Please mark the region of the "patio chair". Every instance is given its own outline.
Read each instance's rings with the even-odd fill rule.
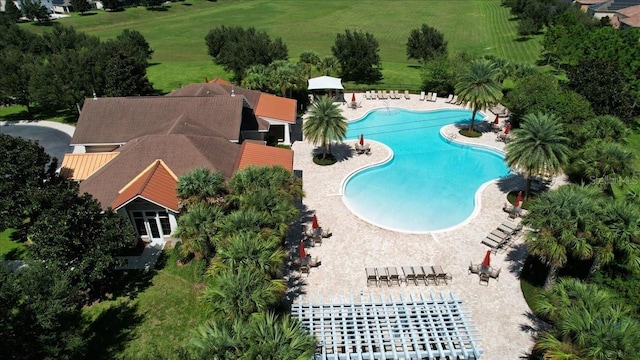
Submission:
[[[488,287],[490,276],[488,273],[481,273],[483,272],[479,273],[479,284],[482,285],[483,283],[487,285]]]
[[[371,91],[365,91],[365,92],[364,96],[366,100],[370,100],[371,99],[370,92]]]
[[[390,285],[395,281],[398,286],[400,285],[400,278],[398,273],[396,267],[388,267],[386,268],[389,278],[389,285]]]
[[[309,265],[311,267],[316,267],[321,265],[321,263],[318,257],[316,256],[310,260]]]
[[[385,282],[388,286],[389,284],[389,275],[386,268],[378,267],[375,268],[375,269],[378,275],[378,279],[380,283]]]
[[[425,92],[423,91],[421,91],[419,99],[420,101],[424,101],[425,99]]]
[[[449,95],[446,101],[444,102],[448,103],[452,103],[451,102],[453,99],[453,94],[449,94]]]
[[[472,260],[471,262],[470,260],[469,270],[468,268],[468,274],[478,274],[479,272],[479,264],[473,264]]]
[[[319,244],[320,246],[322,245],[323,237],[312,237],[314,238],[310,238],[312,239],[312,243],[315,248],[316,244]]]
[[[433,282],[435,285],[439,285],[439,280],[437,276],[437,274],[433,266],[422,266],[423,270],[425,274],[425,282],[428,286],[429,282]]]
[[[499,276],[501,271],[501,268],[500,268],[496,270],[495,269],[490,272],[489,277],[494,279],[499,280]]]
[[[454,96],[451,102],[449,103],[459,105],[458,100],[458,95],[454,95]]]
[[[441,279],[442,280],[447,284],[448,279],[447,277],[447,273],[445,273],[441,265],[436,265],[432,266],[432,268],[435,273],[436,281],[437,285]]]
[[[404,97],[406,100],[410,100],[410,98],[411,98],[408,90],[405,90],[404,93]]]
[[[408,286],[408,282],[411,281],[415,283],[417,286],[416,281],[416,275],[411,266],[403,266],[402,269],[404,273],[405,277],[405,281]]]
[[[437,93],[435,92],[433,92],[430,99],[429,100],[433,102],[436,102],[437,100]]]
[[[432,96],[432,92],[427,92],[426,99],[426,101],[431,101]]]
[[[417,286],[418,284],[418,282],[421,281],[425,283],[425,285],[427,284],[427,280],[426,275],[427,275],[424,270],[422,266],[412,266],[413,270],[415,274],[415,282]]]
[[[523,228],[523,225],[520,223],[516,223],[512,221],[508,220],[506,220],[500,225],[512,230],[515,234]]]
[[[376,284],[377,287],[379,285],[378,278],[378,277],[374,268],[365,268],[365,270],[367,278],[367,285],[368,287],[371,283],[372,282]]]

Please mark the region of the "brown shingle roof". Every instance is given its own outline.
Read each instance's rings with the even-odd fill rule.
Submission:
[[[154,162],[122,189],[117,197],[111,205],[115,211],[135,199],[141,197],[151,202],[170,209],[176,212],[179,212],[179,201],[175,190],[177,186],[178,180],[177,176],[170,170],[162,160],[155,160]]]
[[[220,135],[231,141],[239,140],[243,102],[241,98],[228,96],[200,97],[163,96],[161,97],[131,97],[87,99],[85,100],[71,144],[121,144],[138,137],[153,134],[168,134],[172,133]]]
[[[162,159],[168,168],[177,176],[181,176],[197,167],[206,167],[210,169],[219,171],[228,178],[233,174],[241,146],[230,142],[222,137],[176,134],[162,134],[145,136],[130,141],[118,150],[120,154],[80,184],[80,191],[92,194],[105,208],[111,205],[118,196],[119,191],[145,170],[153,162],[157,159]],[[175,188],[165,190],[169,192],[175,192]]]
[[[274,147],[258,144],[254,142],[245,141],[243,142],[241,152],[236,166],[236,170],[252,165],[263,166],[261,165],[274,166],[279,165],[293,172],[293,150]]]
[[[63,177],[74,180],[84,180],[119,154],[118,152],[101,152],[97,153],[66,153],[61,165],[60,175]]]

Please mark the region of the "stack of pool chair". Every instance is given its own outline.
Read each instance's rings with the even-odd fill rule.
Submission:
[[[491,249],[493,253],[501,252],[505,250],[505,248],[509,246],[513,238],[522,228],[522,224],[518,223],[508,220],[507,220],[500,224],[497,228],[489,234],[483,239],[481,243],[487,246]]]

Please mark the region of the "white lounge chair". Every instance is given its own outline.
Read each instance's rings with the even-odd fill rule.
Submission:
[[[404,98],[408,100],[410,100],[410,95],[408,90],[405,90],[404,93]]]
[[[451,103],[451,102],[453,99],[453,94],[449,94],[448,99],[447,97],[446,103]]]
[[[421,91],[419,100],[422,101],[426,100],[425,99],[425,92],[423,91]]]
[[[431,101],[432,96],[432,92],[427,92],[426,99],[426,101]]]
[[[433,92],[431,97],[430,100],[430,101],[435,102],[436,102],[437,98],[437,93],[435,92]]]
[[[364,98],[367,100],[371,99],[370,98],[370,93],[369,91],[365,91]]]
[[[458,105],[458,96],[456,95],[454,95],[452,101],[449,103],[454,104]]]

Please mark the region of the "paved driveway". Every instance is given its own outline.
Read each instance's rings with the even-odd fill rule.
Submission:
[[[0,133],[25,138],[23,139],[36,140],[42,146],[49,155],[58,158],[58,165],[60,165],[65,153],[69,153],[73,152],[73,148],[70,145],[71,136],[66,132],[46,126],[38,125],[38,123],[18,123],[6,123],[0,126]]]

